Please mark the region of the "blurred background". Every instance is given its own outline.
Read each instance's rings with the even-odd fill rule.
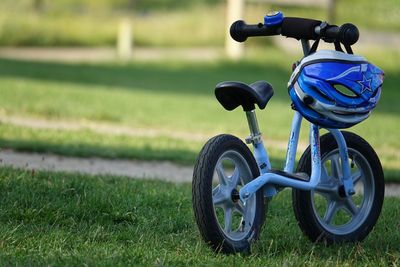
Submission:
[[[287,16],[307,17],[342,24],[350,21],[359,27],[361,34],[359,43],[354,46],[355,53],[361,54],[387,72],[380,104],[370,119],[353,128],[375,147],[382,160],[388,181],[400,182],[400,145],[399,132],[400,92],[397,87],[400,81],[400,2],[396,0],[356,0],[352,1],[338,0],[313,1],[309,0],[280,1],[276,0],[188,0],[184,1],[168,0],[1,0],[0,8],[0,148],[20,151],[53,153],[66,156],[121,158],[148,160],[166,160],[186,165],[192,165],[201,147],[208,138],[220,132],[229,132],[244,138],[247,134],[247,124],[241,111],[227,112],[214,100],[213,89],[216,83],[225,80],[240,80],[247,82],[264,79],[270,81],[275,89],[275,95],[267,108],[259,114],[259,120],[276,168],[283,164],[292,113],[286,87],[292,64],[302,56],[299,42],[281,37],[248,39],[244,47],[230,41],[227,34],[230,23],[237,19],[243,19],[250,23],[260,23],[267,11],[280,10]],[[299,151],[307,146],[307,131],[303,129]]]
[[[350,2],[341,0],[324,0],[320,1],[306,0],[236,0],[190,0],[186,1],[142,0],[61,0],[57,1],[41,0],[3,0],[0,4],[1,9],[0,20],[0,45],[4,47],[66,47],[115,48],[128,37],[131,45],[137,48],[151,48],[166,47],[171,48],[204,47],[223,48],[227,43],[227,30],[231,21],[240,18],[253,23],[261,21],[267,12],[273,10],[282,10],[286,16],[308,17],[336,23],[351,22],[359,26],[362,30],[361,38],[369,43],[390,45],[394,46],[398,44],[397,34],[400,30],[399,16],[400,8],[397,0],[386,0],[378,2],[370,0],[358,0]],[[267,38],[253,38],[249,44],[264,45],[271,41]]]

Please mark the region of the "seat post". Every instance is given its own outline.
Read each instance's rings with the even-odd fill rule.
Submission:
[[[253,154],[259,168],[261,174],[265,174],[271,169],[271,165],[269,159],[268,153],[263,144],[262,137],[259,128],[256,116],[255,110],[254,109],[250,111],[246,111],[246,115],[250,131],[250,136],[245,139],[247,144],[252,144],[254,149],[254,153]],[[276,194],[276,188],[272,185],[267,185],[264,190],[265,190],[264,194],[267,196],[272,196]]]
[[[250,111],[246,111],[246,117],[247,119],[250,132],[250,136],[247,138],[246,139],[246,143],[250,144],[251,143],[255,145],[256,145],[262,142],[261,139],[261,135],[258,124],[256,116],[255,109],[254,109]]]

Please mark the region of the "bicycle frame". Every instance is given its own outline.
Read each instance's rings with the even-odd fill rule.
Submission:
[[[308,181],[299,180],[289,176],[294,173],[295,161],[301,124],[303,118],[299,112],[295,111],[292,123],[291,131],[288,143],[284,172],[288,174],[287,176],[271,172],[271,166],[268,154],[261,139],[261,134],[258,129],[257,119],[254,110],[246,113],[250,131],[250,136],[247,141],[253,143],[254,152],[254,156],[259,167],[261,175],[241,188],[239,194],[241,199],[244,203],[249,198],[257,191],[264,187],[264,197],[272,197],[278,193],[278,187],[290,187],[303,190],[309,190],[330,191],[339,189],[324,186],[320,184],[322,168],[321,163],[320,138],[319,131],[319,126],[310,123],[311,166],[311,175]],[[344,194],[347,196],[354,194],[353,182],[351,178],[351,171],[349,166],[348,153],[346,142],[341,132],[337,129],[326,129],[332,134],[338,145],[339,153],[342,165],[342,173],[341,182],[344,188]],[[302,40],[303,51],[306,56],[310,50],[309,41]]]

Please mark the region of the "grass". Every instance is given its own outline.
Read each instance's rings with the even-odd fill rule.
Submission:
[[[226,31],[225,18],[226,9],[224,1],[167,1],[135,1],[136,5],[134,8],[127,6],[128,1],[57,1],[47,1],[45,7],[42,11],[36,11],[32,9],[32,1],[24,0],[17,2],[8,0],[0,2],[0,45],[11,46],[115,46],[119,20],[124,17],[129,17],[133,20],[134,41],[137,46],[223,46]],[[362,29],[399,32],[400,28],[399,24],[400,4],[395,0],[385,0],[379,1],[367,0],[345,1],[337,1],[337,23],[353,22]],[[297,16],[327,20],[327,12],[324,8],[263,4],[252,4],[248,3],[243,18],[250,22],[256,23],[261,21],[268,10],[282,10],[286,16]]]
[[[190,184],[176,184],[158,181],[144,181],[118,177],[93,177],[71,174],[23,171],[1,168],[0,173],[1,206],[0,213],[0,265],[32,265],[73,266],[78,265],[115,266],[138,265],[143,266],[166,265],[180,266],[195,265],[225,266],[230,265],[272,266],[291,265],[323,266],[352,265],[375,266],[397,265],[399,261],[400,226],[397,218],[400,211],[400,200],[395,198],[386,198],[381,216],[375,228],[363,243],[326,247],[321,244],[311,244],[298,228],[291,207],[289,192],[283,192],[271,202],[263,232],[259,241],[253,247],[252,255],[215,255],[201,240],[192,214]]]
[[[6,60],[0,60],[0,116],[29,118],[45,120],[50,125],[60,120],[69,123],[96,123],[105,124],[112,128],[129,127],[132,131],[144,129],[143,133],[132,136],[127,134],[113,134],[84,128],[77,130],[35,128],[7,123],[0,124],[0,146],[29,151],[51,152],[65,155],[115,157],[168,160],[186,164],[192,164],[203,143],[210,137],[219,133],[232,133],[243,138],[248,134],[247,124],[241,111],[225,112],[213,96],[213,87],[221,80],[242,80],[248,83],[265,77],[274,85],[275,95],[264,112],[258,112],[260,124],[267,145],[277,167],[282,165],[285,153],[285,145],[275,145],[276,142],[286,144],[292,113],[285,85],[290,73],[288,67],[297,55],[282,57],[282,51],[274,49],[257,53],[258,59],[245,60],[238,63],[223,61],[209,63],[163,62],[151,63],[137,62],[125,65],[119,64],[66,64],[46,63]],[[397,88],[399,74],[396,61],[400,56],[396,50],[372,54],[372,60],[386,71],[386,78],[382,99],[377,109],[368,120],[352,129],[368,140],[378,152],[382,161],[388,181],[400,181],[400,148],[398,116],[400,110],[396,102],[399,96]],[[303,129],[301,139],[303,143],[307,143],[307,131]],[[148,132],[157,134],[155,136],[146,134]]]

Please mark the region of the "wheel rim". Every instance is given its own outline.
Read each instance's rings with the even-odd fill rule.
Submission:
[[[343,175],[342,173],[341,162],[338,149],[333,150],[322,159],[321,180],[316,190],[311,192],[313,210],[321,226],[326,230],[337,235],[344,235],[352,232],[359,227],[364,222],[371,210],[373,204],[373,200],[375,192],[375,186],[372,169],[366,158],[356,150],[348,148],[349,158],[349,162],[351,162],[351,174],[356,192],[353,196],[343,197],[339,196],[339,183],[340,179]]]
[[[229,150],[222,154],[217,163],[214,170],[212,194],[212,198],[215,216],[218,223],[219,227],[226,237],[232,240],[237,241],[241,240],[247,236],[251,230],[255,216],[256,204],[256,194],[247,200],[245,206],[238,198],[238,192],[242,186],[253,179],[251,170],[245,159],[237,151]]]

